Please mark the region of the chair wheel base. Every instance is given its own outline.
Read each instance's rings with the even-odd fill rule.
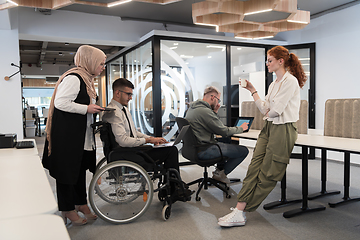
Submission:
[[[170,206],[166,204],[163,208],[162,213],[162,217],[164,221],[165,221],[170,218],[171,212],[171,206]]]

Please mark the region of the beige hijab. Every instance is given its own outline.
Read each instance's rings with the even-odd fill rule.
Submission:
[[[49,109],[47,122],[45,131],[47,135],[47,139],[49,143],[48,148],[48,155],[52,154],[51,153],[51,137],[52,119],[54,108],[54,102],[57,91],[59,85],[65,77],[71,73],[75,73],[79,74],[84,81],[86,85],[87,92],[90,98],[90,104],[92,99],[96,99],[96,94],[95,87],[93,79],[96,77],[95,73],[96,69],[100,66],[101,63],[106,57],[105,53],[99,49],[88,45],[81,45],[78,49],[75,55],[74,60],[76,67],[73,68],[64,73],[58,80],[55,86],[50,105]]]

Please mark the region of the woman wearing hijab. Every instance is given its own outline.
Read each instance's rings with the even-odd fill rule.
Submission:
[[[81,45],[76,53],[74,60],[76,66],[63,74],[58,80],[51,100],[46,129],[46,139],[42,162],[44,167],[48,169],[51,176],[56,179],[56,187],[59,211],[61,211],[63,218],[66,224],[68,217],[73,225],[83,225],[87,223],[87,220],[95,220],[97,216],[91,212],[87,204],[86,183],[86,170],[88,169],[94,173],[96,165],[95,141],[92,129],[90,125],[93,123],[93,114],[100,112],[103,108],[95,104],[97,99],[94,83],[94,78],[104,71],[106,56],[101,50],[91,46],[85,45]],[[82,212],[86,218],[79,217],[78,211]]]

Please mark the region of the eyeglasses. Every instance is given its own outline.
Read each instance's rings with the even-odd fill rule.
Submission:
[[[132,97],[133,95],[133,93],[126,92],[121,90],[117,90],[128,95],[128,97]]]
[[[213,96],[217,99],[219,104],[221,103],[221,100],[217,97],[214,95],[210,95]]]

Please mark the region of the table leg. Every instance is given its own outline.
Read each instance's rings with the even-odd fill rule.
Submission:
[[[283,213],[283,217],[288,218],[289,218],[305,213],[324,210],[326,209],[325,206],[319,205],[312,208],[308,208],[308,153],[308,147],[303,145],[302,150],[302,206],[300,209],[296,209],[288,211]]]
[[[327,172],[327,154],[326,149],[322,149],[321,152],[321,192],[319,193],[315,193],[308,196],[308,200],[311,200],[329,195],[341,194],[340,193],[340,191],[328,191],[326,190]]]
[[[263,207],[265,210],[269,210],[275,208],[280,207],[291,204],[296,203],[298,203],[302,201],[301,199],[291,200],[287,200],[286,195],[286,171],[281,181],[281,199],[277,201],[265,204]]]
[[[39,135],[41,138],[41,121],[39,117],[38,119],[38,125]]]
[[[35,117],[36,125],[37,128],[36,131],[37,134],[34,134],[41,137],[41,128],[40,121],[40,117]]]
[[[343,201],[342,201],[335,203],[329,203],[329,206],[333,208],[339,205],[341,205],[347,203],[356,201],[360,201],[360,198],[350,198],[349,196],[350,178],[350,153],[348,152],[344,152],[344,194]]]

